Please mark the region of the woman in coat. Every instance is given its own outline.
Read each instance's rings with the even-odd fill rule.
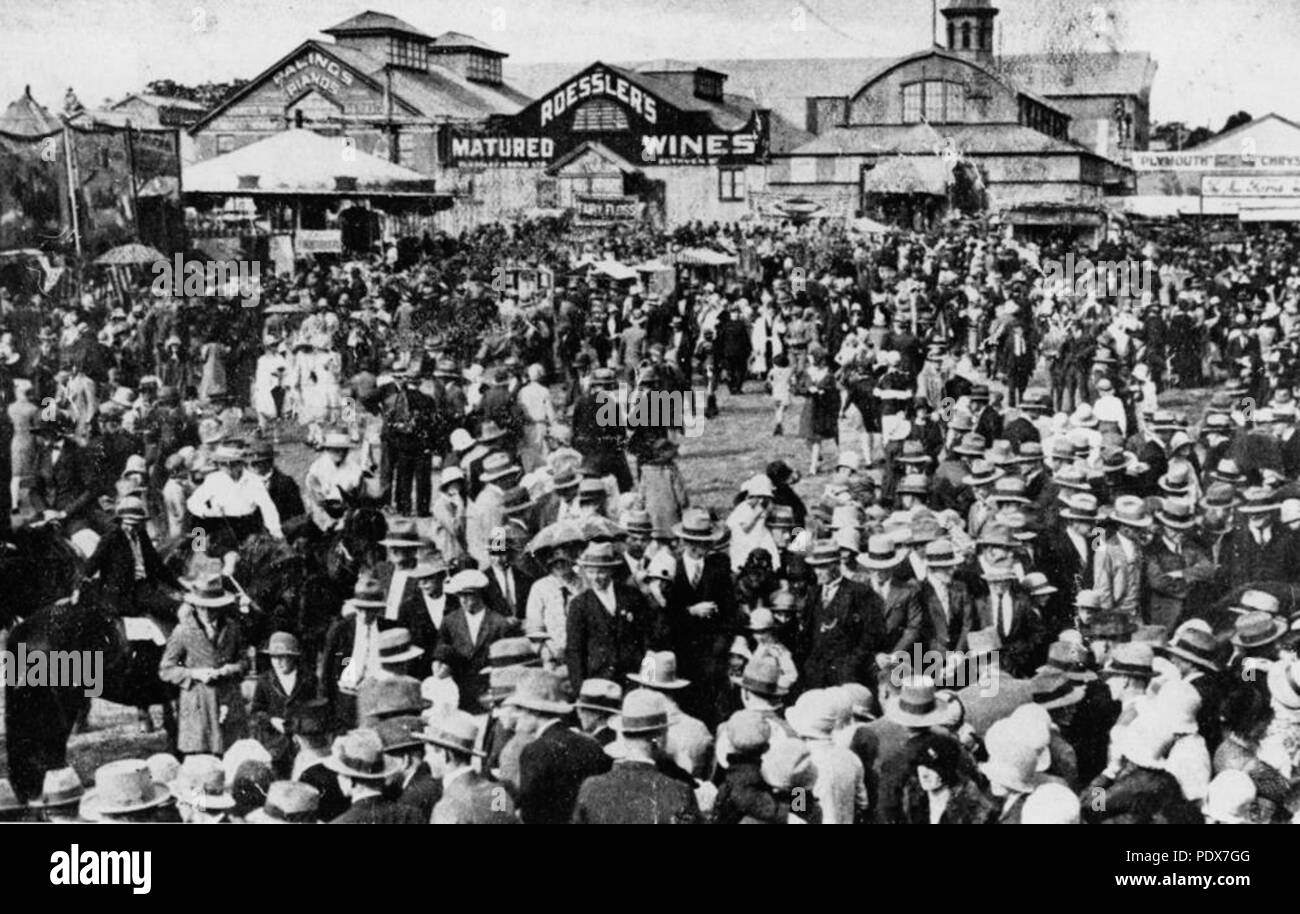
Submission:
[[[241,685],[245,671],[244,644],[239,618],[229,610],[237,601],[237,596],[225,592],[219,575],[213,574],[197,579],[178,614],[179,622],[168,640],[160,666],[160,678],[180,688],[178,750],[182,753],[209,753],[219,755],[245,732],[245,711]]]
[[[996,824],[999,812],[997,804],[981,790],[968,773],[970,767],[963,756],[963,750],[955,738],[935,733],[927,733],[917,740],[911,759],[912,774],[903,788],[903,805],[904,821],[909,824]]]
[[[640,474],[639,487],[654,530],[669,530],[680,521],[682,512],[690,506],[688,489],[676,463],[677,445],[665,438],[655,443],[654,451],[639,468]]]
[[[809,475],[817,474],[822,442],[830,440],[838,444],[838,427],[840,408],[840,392],[834,372],[830,370],[826,349],[809,347],[809,366],[799,388],[807,398],[801,418],[801,435],[811,446],[810,468]]]

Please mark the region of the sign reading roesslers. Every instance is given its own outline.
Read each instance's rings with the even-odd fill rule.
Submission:
[[[598,142],[635,166],[678,165],[755,164],[768,159],[770,118],[766,110],[752,110],[743,126],[735,127],[736,105],[697,99],[698,105],[681,108],[656,94],[652,77],[639,85],[634,74],[624,74],[597,63],[512,116],[495,118],[482,132],[452,128],[444,132],[443,160],[447,165],[545,166],[587,142]],[[730,129],[720,127],[714,117],[731,118]]]

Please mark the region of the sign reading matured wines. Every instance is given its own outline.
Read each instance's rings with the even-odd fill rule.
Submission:
[[[453,127],[444,133],[443,159],[448,165],[545,166],[587,142],[598,142],[635,166],[751,164],[767,161],[770,118],[766,110],[751,110],[746,121],[737,127],[735,104],[710,103],[693,97],[691,107],[679,107],[655,92],[653,79],[638,85],[639,74],[595,64],[512,116],[495,118],[482,132]],[[731,119],[731,124],[719,127],[714,113]],[[684,96],[678,91],[673,92],[679,102]]]

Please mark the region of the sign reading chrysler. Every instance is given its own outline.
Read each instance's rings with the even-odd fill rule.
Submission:
[[[1235,170],[1300,170],[1300,155],[1278,154],[1228,154],[1198,153],[1193,151],[1177,152],[1133,152],[1132,157],[1132,168],[1136,171],[1212,171]]]
[[[734,117],[735,106],[709,102],[682,109],[655,95],[653,79],[639,86],[634,74],[624,74],[597,63],[512,116],[496,118],[481,133],[450,128],[443,159],[448,165],[545,166],[587,142],[597,142],[634,165],[678,165],[751,164],[767,161],[770,121],[766,110],[751,110],[747,122],[733,130],[720,128],[714,119],[715,113]],[[600,105],[596,110],[581,110],[588,105]]]

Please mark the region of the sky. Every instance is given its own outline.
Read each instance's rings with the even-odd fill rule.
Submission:
[[[369,5],[335,0],[0,0],[0,104],[6,104],[30,85],[39,102],[58,109],[69,85],[89,107],[140,89],[150,80],[168,78],[185,84],[253,77],[306,39],[368,7],[393,14],[433,35],[450,29],[474,35],[508,54],[518,62],[618,60],[900,56],[927,47],[931,39],[931,0],[441,0],[367,0]],[[1230,114],[1243,109],[1258,117],[1271,111],[1300,120],[1300,53],[1300,1],[1280,0],[998,0],[1001,53],[1119,49],[1150,52],[1158,64],[1152,95],[1152,118],[1220,128]]]

